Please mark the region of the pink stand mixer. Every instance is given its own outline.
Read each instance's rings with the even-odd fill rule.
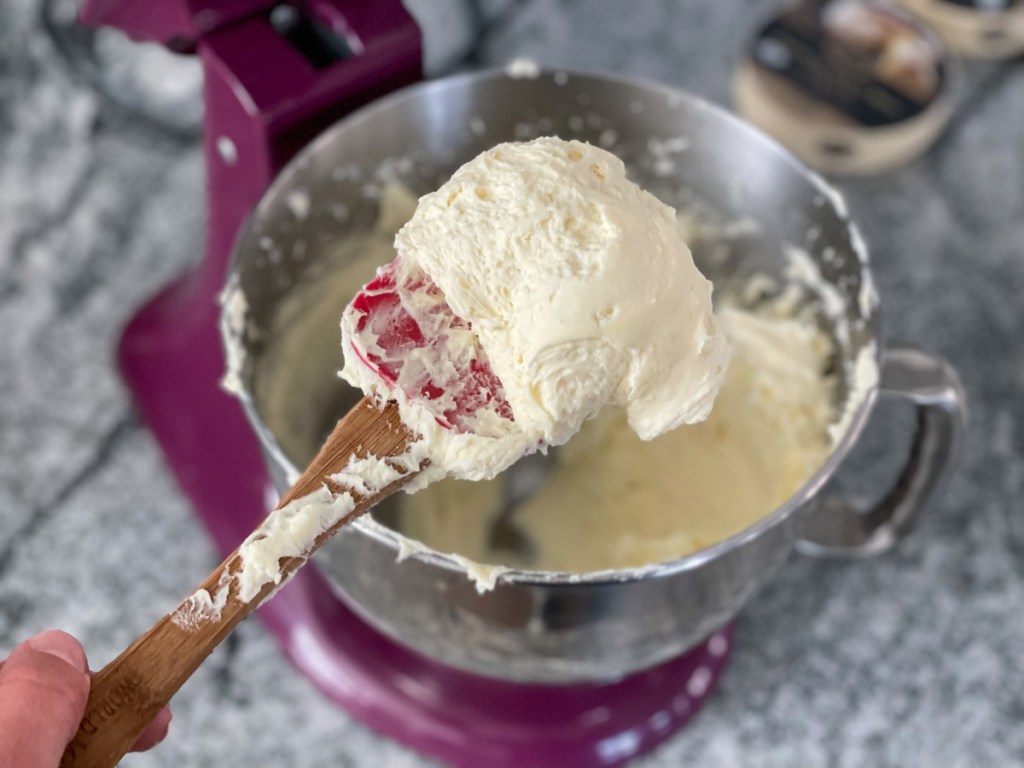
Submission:
[[[398,0],[366,2],[315,0],[289,7],[262,0],[163,0],[141,4],[115,0],[88,0],[81,15],[85,24],[113,26],[139,41],[153,41],[200,56],[205,73],[205,141],[209,214],[205,258],[198,268],[168,286],[139,311],[126,328],[118,350],[119,366],[139,411],[156,436],[178,480],[222,552],[229,553],[269,511],[274,494],[259,445],[237,402],[217,386],[224,371],[216,298],[223,285],[233,242],[244,220],[281,167],[311,139],[342,116],[388,92],[422,79],[420,31]],[[258,613],[293,664],[325,694],[371,728],[422,752],[458,766],[611,766],[648,751],[678,729],[699,709],[723,670],[732,643],[728,629],[680,657],[613,683],[561,685],[518,684],[470,674],[433,661],[379,634],[338,600],[315,567],[304,570]],[[438,694],[429,704],[411,694],[409,678]]]

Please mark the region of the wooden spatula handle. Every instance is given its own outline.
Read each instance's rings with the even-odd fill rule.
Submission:
[[[130,749],[145,728],[219,643],[277,587],[273,582],[266,584],[250,602],[239,601],[235,576],[241,564],[237,549],[202,584],[210,596],[227,587],[227,600],[220,612],[198,621],[181,621],[182,611],[188,610],[189,600],[164,617],[93,677],[88,703],[80,728],[69,744],[61,761],[62,768],[113,768]],[[279,507],[319,489],[329,476],[344,469],[353,455],[385,458],[402,455],[413,437],[399,419],[397,407],[392,402],[381,409],[366,397],[341,420],[314,461],[282,499]],[[308,560],[308,556],[345,524],[357,517],[410,480],[414,471],[379,492],[366,497],[353,493],[356,503],[354,511],[319,536],[306,556],[280,559],[282,577],[286,577]]]

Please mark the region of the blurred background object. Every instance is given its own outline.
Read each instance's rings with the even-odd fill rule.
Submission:
[[[948,120],[953,106],[954,69],[938,39],[925,27],[884,3],[867,0],[806,1],[790,8],[763,27],[751,42],[748,57],[739,63],[735,77],[735,101],[738,112],[783,143],[810,166],[828,173],[864,175],[884,172],[913,159],[931,147]]]
[[[902,5],[911,10],[937,31],[957,54],[978,59],[1004,59],[1024,54],[1024,3],[1019,0],[898,0]]]
[[[130,40],[122,31],[107,26],[91,27],[79,23],[78,14],[82,0],[42,0],[41,19],[56,49],[74,76],[88,83],[112,105],[130,110],[139,117],[180,136],[193,137],[199,135],[202,119],[202,70],[198,59],[189,55],[192,44],[186,41],[169,41],[167,46]],[[424,71],[427,76],[437,76],[472,65],[480,56],[479,48],[492,30],[501,25],[523,0],[409,0],[406,6],[424,32]],[[289,14],[289,6],[283,2],[279,7],[279,18]]]
[[[948,122],[970,111],[989,89],[988,83],[1010,76],[1014,62],[1001,66],[958,61],[959,55],[975,60],[1009,60],[1024,53],[1024,2],[1017,0],[850,0],[794,0],[787,3],[757,31],[737,63],[733,83],[733,101],[738,112],[791,149],[803,162],[827,174],[868,175],[883,173],[911,161],[928,151],[941,137]]]
[[[202,71],[199,61],[184,51],[176,53],[162,45],[138,43],[127,38],[122,32],[108,27],[92,28],[78,22],[79,0],[43,0],[42,21],[56,49],[73,75],[92,86],[111,107],[126,109],[136,116],[183,138],[198,137],[202,119]]]

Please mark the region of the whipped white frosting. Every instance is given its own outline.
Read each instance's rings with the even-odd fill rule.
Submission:
[[[358,338],[357,317],[348,309],[342,320],[345,379],[366,392],[398,400],[403,420],[421,435],[432,455],[425,482],[446,474],[469,479],[491,478],[529,451],[564,443],[607,404],[624,408],[630,427],[644,440],[707,417],[730,358],[727,344],[714,325],[710,282],[700,274],[678,229],[674,210],[627,180],[623,163],[610,153],[581,142],[544,138],[529,142],[498,145],[461,167],[442,188],[421,198],[414,217],[398,232],[395,243],[402,271],[423,270],[436,285],[455,315],[471,325],[472,333],[452,333],[445,348],[454,360],[482,352],[502,385],[515,420],[494,420],[472,433],[445,428],[421,399],[390,385],[353,353],[355,342],[372,347],[373,339]],[[443,382],[452,360],[425,361],[436,382]],[[425,306],[408,306],[413,317],[427,317]]]

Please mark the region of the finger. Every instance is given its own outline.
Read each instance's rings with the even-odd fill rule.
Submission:
[[[168,707],[164,707],[156,716],[152,722],[146,727],[130,751],[137,752],[146,751],[159,743],[166,737],[172,718],[172,713]]]
[[[18,766],[22,768],[52,768],[58,764],[67,745],[81,721],[88,696],[90,681],[84,652],[79,642],[65,632],[49,631],[36,636],[16,647],[0,670],[0,766]]]

